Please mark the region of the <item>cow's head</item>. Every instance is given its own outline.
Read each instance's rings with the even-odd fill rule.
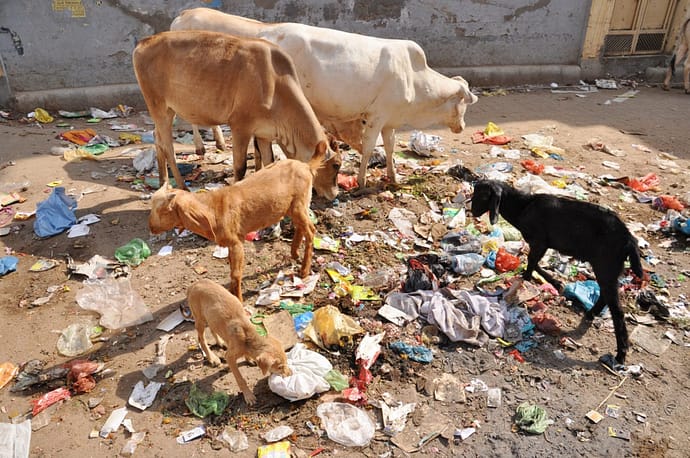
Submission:
[[[450,117],[447,124],[453,133],[461,133],[465,127],[464,117],[467,106],[476,103],[478,99],[470,90],[467,81],[459,75],[452,78],[452,79],[458,82],[459,88],[452,98],[452,108]]]
[[[334,138],[329,135],[329,142],[324,141],[320,141],[316,146],[313,158],[321,158],[323,164],[316,171],[313,186],[317,194],[331,200],[336,198],[339,191],[337,183],[337,178],[341,165],[342,161],[338,145]]]

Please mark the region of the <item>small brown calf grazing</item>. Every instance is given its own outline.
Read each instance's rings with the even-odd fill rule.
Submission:
[[[242,302],[241,282],[244,265],[243,242],[247,233],[278,223],[285,216],[291,216],[295,229],[291,250],[292,257],[297,259],[300,245],[305,242],[304,255],[299,273],[303,279],[309,275],[313,251],[314,225],[309,218],[308,211],[311,200],[313,176],[317,168],[323,165],[323,156],[316,156],[309,164],[289,159],[276,162],[239,182],[213,191],[194,193],[164,186],[154,193],[151,200],[151,212],[149,218],[149,228],[154,234],[182,227],[215,242],[221,246],[229,248],[230,278],[230,291]]]
[[[667,69],[665,79],[662,88],[667,91],[670,89],[670,84],[672,76],[675,72],[675,66],[676,62],[683,62],[683,82],[685,93],[690,95],[690,15],[684,21],[681,26],[679,35],[675,50],[668,68]]]
[[[237,360],[241,357],[256,362],[264,375],[277,374],[288,377],[292,373],[287,364],[287,358],[280,341],[270,336],[260,336],[246,314],[240,300],[215,282],[203,278],[189,288],[187,298],[194,320],[200,346],[212,367],[220,365],[220,360],[216,354],[211,351],[204,337],[204,331],[207,325],[219,345],[226,345],[226,361],[248,405],[254,404],[257,398],[248,387],[237,366]]]
[[[249,143],[252,137],[270,142],[276,140],[294,156],[306,162],[314,156],[326,157],[327,164],[317,175],[314,184],[317,193],[333,200],[337,194],[337,174],[340,167],[340,157],[328,150],[328,138],[301,89],[293,62],[287,54],[276,46],[263,40],[237,37],[221,33],[202,31],[162,32],[143,39],[137,45],[133,54],[134,71],[150,114],[155,124],[155,140],[158,164],[162,185],[168,182],[167,165],[171,166],[178,187],[186,188],[176,165],[172,139],[172,123],[176,114],[194,124],[211,126],[228,123],[233,133],[233,164],[235,181],[243,180],[246,171],[246,156]]]

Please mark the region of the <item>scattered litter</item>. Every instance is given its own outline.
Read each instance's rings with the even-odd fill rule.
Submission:
[[[320,404],[317,408],[316,414],[321,420],[323,426],[329,438],[335,442],[350,447],[361,447],[367,445],[373,437],[375,432],[375,425],[366,412],[350,404],[328,402]]]
[[[410,134],[409,146],[414,152],[424,157],[431,157],[433,152],[443,152],[443,147],[440,147],[441,137],[436,135],[426,134],[420,131],[415,130]]]
[[[91,341],[91,337],[93,333],[94,325],[89,323],[74,323],[63,329],[58,339],[57,346],[58,351],[61,355],[71,357],[81,355],[90,349],[93,345]]]
[[[0,422],[0,456],[4,457],[23,458],[28,458],[30,455],[30,445],[32,429],[31,424],[31,420],[26,420],[17,424]]]
[[[156,329],[166,332],[170,332],[171,331],[185,320],[187,318],[182,314],[181,309],[177,308],[167,316],[157,325]]]
[[[630,441],[631,437],[630,432],[621,429],[617,429],[609,425],[608,429],[608,433],[610,437],[612,437],[619,438],[625,440]]]
[[[128,402],[131,406],[143,411],[152,405],[159,390],[165,384],[160,382],[150,381],[146,387],[143,381],[138,381],[134,387],[132,392],[129,397]]]
[[[632,331],[629,338],[631,343],[639,346],[653,355],[658,356],[662,355],[671,345],[671,340],[663,338],[663,334],[657,329],[659,328],[644,326],[636,326]]]
[[[206,430],[204,425],[201,425],[189,430],[182,432],[177,436],[176,441],[179,444],[184,444],[205,436],[206,434]]]
[[[277,442],[286,438],[294,433],[294,429],[289,426],[285,425],[281,425],[265,433],[264,433],[263,437],[266,441],[270,443]]]
[[[81,275],[86,276],[89,280],[104,279],[108,277],[117,277],[128,276],[130,267],[120,262],[105,258],[99,255],[95,255],[85,263],[79,264],[75,264],[72,259],[68,257],[67,267],[69,275]]]
[[[84,282],[84,286],[76,295],[76,300],[81,308],[94,311],[100,314],[100,324],[109,329],[118,329],[138,325],[152,320],[153,316],[141,297],[132,287],[128,278],[109,278],[101,280],[88,280]]]
[[[530,404],[528,402],[524,402],[516,408],[516,423],[519,428],[524,431],[533,434],[542,434],[553,421],[554,420],[549,420],[545,409],[539,406]]]
[[[44,410],[48,407],[60,401],[70,399],[71,395],[69,390],[65,387],[61,387],[46,393],[37,399],[31,400],[32,408],[32,414],[34,417]]]
[[[501,406],[502,398],[502,393],[501,388],[496,387],[494,388],[489,388],[487,392],[487,406],[491,408],[497,408]]]
[[[231,430],[229,431],[227,427],[220,436],[220,439],[227,443],[229,448],[231,452],[236,453],[248,449],[249,446],[247,436],[243,431],[239,430]]]
[[[18,262],[18,258],[14,256],[8,256],[4,256],[0,258],[0,276],[7,274],[16,270]]]
[[[307,327],[304,332],[305,336],[322,348],[329,351],[336,350],[336,351],[342,347],[353,346],[353,335],[364,334],[364,329],[351,317],[340,312],[338,308],[331,305],[327,305],[314,311],[314,318]]]
[[[65,188],[57,186],[53,190],[47,200],[37,203],[36,215],[36,219],[34,223],[34,231],[38,237],[49,237],[61,233],[77,222],[74,212],[77,206],[76,201],[65,194]]]
[[[310,398],[315,394],[330,390],[330,385],[325,379],[326,374],[333,369],[332,364],[323,356],[306,348],[303,344],[297,343],[287,354],[288,365],[292,372],[291,376],[285,377],[275,374],[270,374],[268,381],[269,387],[273,392],[286,399],[293,401]]]
[[[468,428],[456,429],[453,436],[461,438],[459,439],[463,441],[464,441],[476,432],[476,428],[470,427]]]
[[[408,415],[414,411],[416,404],[412,403],[393,402],[392,399],[384,399],[375,403],[381,410],[383,421],[383,433],[392,436],[402,432],[406,425]]]
[[[9,362],[5,362],[0,365],[0,390],[6,385],[17,375],[19,371],[19,367],[14,364],[15,363]]]
[[[618,89],[618,86],[615,80],[611,79],[595,79],[595,84],[597,88],[604,89]]]
[[[287,441],[280,442],[259,446],[257,450],[257,458],[290,458],[292,455],[290,451],[291,442]]]
[[[229,403],[229,395],[223,391],[214,391],[212,394],[208,394],[198,388],[196,384],[192,384],[189,395],[185,400],[185,404],[193,414],[200,418],[204,418],[211,414],[218,415],[222,414]]]
[[[152,253],[146,242],[139,238],[135,238],[126,244],[116,249],[115,254],[115,258],[119,261],[132,266],[137,266]]]
[[[413,361],[424,363],[429,363],[433,360],[433,355],[430,349],[422,345],[411,345],[401,341],[393,342],[389,345],[391,349]]]
[[[134,453],[137,447],[144,439],[147,433],[145,430],[141,432],[135,432],[131,435],[130,439],[126,442],[120,452],[120,456],[133,456]]]

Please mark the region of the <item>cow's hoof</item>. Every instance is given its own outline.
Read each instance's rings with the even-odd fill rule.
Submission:
[[[662,90],[667,91],[671,90],[669,89],[671,88],[667,85],[662,85]]]

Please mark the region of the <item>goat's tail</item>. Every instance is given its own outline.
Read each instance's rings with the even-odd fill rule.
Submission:
[[[639,251],[636,240],[633,236],[630,236],[629,240],[626,247],[632,270],[639,278],[643,278],[644,272],[641,264],[641,260]]]

